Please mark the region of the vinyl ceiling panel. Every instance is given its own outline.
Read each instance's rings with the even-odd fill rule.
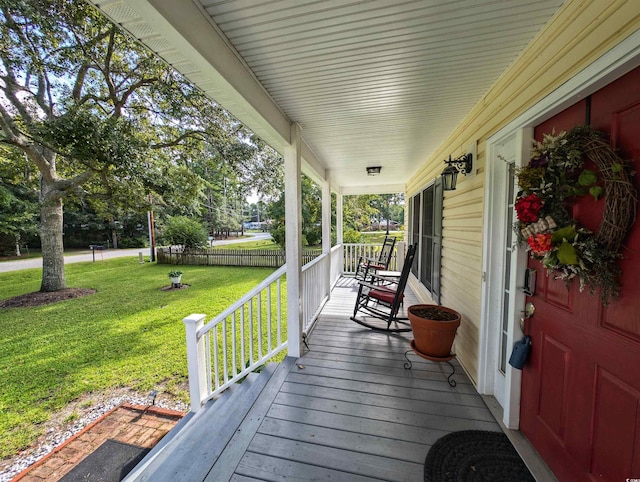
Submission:
[[[201,0],[201,4],[284,113],[302,126],[304,139],[341,185],[370,185],[372,180],[365,175],[365,166],[380,165],[384,168],[379,182],[404,183],[429,154],[433,152],[563,3],[558,0],[451,1],[337,0],[316,1],[312,0]]]

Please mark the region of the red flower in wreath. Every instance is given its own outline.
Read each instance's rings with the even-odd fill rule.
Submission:
[[[540,255],[544,255],[551,249],[552,245],[551,240],[552,236],[549,232],[545,234],[536,234],[531,236],[526,240],[534,254]]]
[[[538,220],[540,211],[543,205],[542,201],[534,192],[525,197],[518,198],[515,203],[515,209],[519,220],[524,223],[532,223]]]

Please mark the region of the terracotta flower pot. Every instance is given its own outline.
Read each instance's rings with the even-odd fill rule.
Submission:
[[[455,337],[456,331],[460,324],[461,317],[459,313],[452,309],[443,306],[422,304],[420,305],[413,305],[408,308],[408,316],[414,336],[415,349],[423,354],[437,358],[441,358],[450,357],[451,349]]]

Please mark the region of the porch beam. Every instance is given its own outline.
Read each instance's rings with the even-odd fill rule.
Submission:
[[[297,124],[292,124],[290,136],[291,141],[284,151],[285,199],[285,228],[287,280],[287,309],[288,331],[288,356],[298,357],[302,356],[302,338],[303,324],[301,299],[302,287],[302,214],[301,205],[302,201],[301,188],[301,160],[302,154],[301,127]]]

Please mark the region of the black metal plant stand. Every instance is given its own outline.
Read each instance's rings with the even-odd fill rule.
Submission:
[[[440,363],[444,362],[450,366],[452,370],[451,374],[448,375],[447,380],[450,386],[454,388],[457,384],[456,381],[452,378],[455,373],[455,366],[451,363],[451,359],[455,358],[455,354],[451,354],[450,356],[446,357],[433,357],[422,353],[416,350],[414,346],[414,342],[412,339],[411,343],[412,349],[405,352],[404,356],[407,361],[403,364],[405,369],[412,369],[412,362],[407,355],[411,352],[415,352],[419,356],[428,360]]]

